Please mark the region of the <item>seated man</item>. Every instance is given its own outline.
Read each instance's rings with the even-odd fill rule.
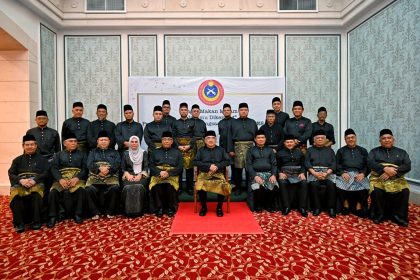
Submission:
[[[339,202],[339,206],[343,215],[349,214],[350,211],[361,217],[366,217],[368,202],[367,202],[369,186],[367,161],[368,153],[366,149],[357,145],[357,138],[354,130],[350,128],[345,131],[345,141],[347,145],[339,149],[336,154],[337,166],[336,178],[337,194]]]
[[[368,156],[368,167],[372,170],[370,178],[371,202],[371,213],[373,222],[377,224],[382,222],[385,218],[390,217],[393,221],[399,225],[406,227],[408,226],[408,212],[409,190],[409,184],[403,176],[411,170],[411,162],[408,153],[404,150],[394,146],[394,138],[391,130],[387,129],[381,130],[379,139],[381,146],[375,148],[371,150]]]
[[[326,139],[326,135],[323,130],[319,130],[314,133],[314,145],[308,149],[305,158],[305,166],[309,173],[308,180],[313,202],[313,215],[318,216],[321,211],[321,185],[326,185],[326,199],[327,197],[326,206],[331,218],[336,218],[336,200],[335,179],[336,159],[334,151],[329,147],[325,147]]]
[[[82,223],[83,206],[85,182],[87,175],[87,169],[86,165],[87,157],[85,153],[77,149],[78,145],[76,136],[73,132],[68,132],[67,135],[63,135],[63,140],[64,150],[55,154],[52,162],[51,173],[55,181],[52,186],[49,196],[49,220],[47,226],[50,228],[54,226],[58,218],[72,216],[74,217],[74,221],[79,224]],[[62,209],[62,213],[59,209]]]
[[[276,157],[273,149],[265,145],[266,143],[266,137],[263,130],[258,130],[255,135],[255,142],[256,146],[251,147],[247,152],[246,159],[246,166],[247,172],[249,172],[251,183],[250,187],[254,198],[252,210],[258,212],[265,208],[270,212],[274,210],[274,199],[278,194],[278,186],[276,178],[277,170],[277,166]],[[253,202],[249,198],[249,205]]]
[[[44,182],[48,176],[49,171],[48,166],[48,161],[39,153],[37,153],[37,145],[35,136],[28,134],[23,137],[23,143],[22,145],[24,153],[13,160],[12,164],[8,172],[9,178],[11,183],[10,198],[10,205],[13,215],[13,222],[16,232],[20,233],[25,230],[25,222],[31,222],[33,230],[37,230],[41,228],[41,214],[42,200],[44,193]],[[26,217],[24,213],[31,213],[32,217]]]
[[[118,177],[121,161],[120,154],[114,149],[109,146],[111,141],[108,133],[104,129],[98,133],[97,144],[97,148],[92,150],[89,154],[87,161],[87,166],[89,170],[89,176],[86,185],[88,208],[94,220],[98,219],[100,213],[105,214],[108,218],[112,218],[116,213],[118,203],[119,181]]]
[[[301,150],[296,147],[294,135],[285,135],[283,148],[278,151],[277,155],[277,161],[279,177],[278,181],[283,205],[283,215],[289,215],[293,202],[297,201],[299,211],[303,217],[308,217],[307,208],[307,196],[308,190],[306,178],[306,170],[304,162],[305,161],[305,157]]]
[[[154,151],[150,156],[150,160],[149,167],[151,176],[151,180],[149,186],[156,209],[156,216],[162,217],[165,209],[169,217],[173,217],[177,208],[177,192],[179,188],[179,177],[182,173],[183,169],[183,158],[181,152],[172,146],[174,141],[172,133],[168,131],[162,132],[162,147]]]
[[[199,149],[197,154],[193,162],[200,172],[198,175],[195,187],[198,193],[202,207],[199,213],[200,216],[205,216],[207,212],[207,207],[206,203],[207,199],[207,192],[212,192],[217,194],[217,204],[216,213],[218,217],[222,217],[223,215],[222,205],[224,200],[224,196],[230,195],[231,189],[229,184],[225,178],[225,168],[229,165],[230,161],[229,157],[222,147],[216,146],[216,132],[211,130],[212,131],[206,131],[204,141],[205,146]]]

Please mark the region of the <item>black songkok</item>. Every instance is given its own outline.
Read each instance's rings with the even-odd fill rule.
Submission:
[[[35,135],[34,137],[32,134],[26,134],[25,136],[24,134],[22,141],[23,143],[27,141],[36,141]]]
[[[346,130],[344,134],[344,137],[347,137],[349,135],[356,135],[356,134],[353,129],[350,128]]]
[[[191,110],[196,109],[200,109],[199,106],[200,105],[194,104],[191,108]]]
[[[109,134],[104,130],[100,130],[102,131],[99,131],[98,135],[98,139],[104,137],[105,137],[109,138]]]
[[[223,106],[223,109],[227,108],[231,108],[231,105],[227,103],[226,102]]]
[[[69,139],[77,139],[76,135],[72,132],[70,132],[66,133],[66,134],[61,137],[63,137],[63,141],[65,141]]]
[[[327,112],[327,109],[325,107],[321,107],[318,109],[318,113],[323,112]]]
[[[266,115],[270,115],[271,114],[275,115],[275,111],[271,109],[270,109],[266,111]]]
[[[165,105],[169,105],[170,107],[170,101],[169,100],[165,100],[162,102],[162,106]]]
[[[164,131],[162,134],[162,138],[169,137],[169,138],[173,138],[173,136],[171,132],[169,131]]]
[[[133,109],[131,105],[127,104],[126,106],[125,104],[123,108],[124,112],[129,110],[133,111]]]
[[[265,134],[263,130],[259,129],[260,130],[257,130],[256,134],[255,132],[255,137],[259,135],[264,135],[265,137]]]
[[[216,134],[214,130],[210,130],[205,132],[205,137],[209,136],[213,136],[216,137]]]
[[[280,98],[279,97],[275,97],[272,99],[272,103],[277,102],[281,102]]]
[[[296,138],[294,135],[290,134],[286,134],[284,137],[284,141],[289,140],[295,140]]]
[[[391,130],[389,129],[382,129],[380,132],[380,137],[386,134],[392,135],[393,137],[393,134]]]
[[[324,130],[319,130],[315,131],[313,135],[314,137],[322,135],[326,136],[326,134]]]
[[[162,107],[158,105],[156,106],[154,106],[153,112],[158,111],[162,112]]]
[[[179,108],[183,108],[184,107],[188,108],[188,104],[184,102],[180,104],[179,107]]]
[[[248,108],[248,104],[246,103],[240,103],[238,107],[239,109],[244,108]]]
[[[83,108],[84,107],[82,102],[74,102],[73,104],[73,108],[78,107],[82,107]]]
[[[293,104],[292,108],[293,107],[299,106],[303,108],[303,103],[300,101],[294,101]]]
[[[43,116],[48,117],[47,112],[44,110],[38,110],[36,113],[36,117],[41,116]]]
[[[103,104],[99,104],[97,107],[97,110],[102,109],[103,109],[107,110],[107,106]]]

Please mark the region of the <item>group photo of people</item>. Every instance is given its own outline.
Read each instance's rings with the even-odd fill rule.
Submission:
[[[334,128],[327,120],[327,108],[321,106],[317,112],[317,120],[313,121],[304,116],[304,103],[294,100],[290,115],[282,110],[282,99],[274,96],[271,108],[267,108],[265,123],[259,127],[254,119],[248,117],[250,108],[247,103],[223,104],[223,117],[218,123],[218,131],[207,129],[206,122],[200,119],[200,105],[183,103],[179,104],[179,116],[171,115],[171,103],[167,99],[153,107],[153,120],[144,126],[135,120],[133,107],[128,104],[123,107],[124,121],[115,124],[107,119],[107,105],[97,104],[97,119],[91,121],[83,118],[84,106],[82,102],[73,102],[72,117],[63,122],[61,134],[48,126],[48,111],[38,110],[35,117],[36,127],[29,129],[22,139],[23,153],[14,159],[8,172],[10,183],[10,204],[15,231],[20,233],[29,228],[37,231],[44,225],[49,228],[66,219],[73,219],[78,225],[86,220],[111,219],[118,215],[133,218],[149,214],[172,217],[176,215],[180,196],[197,197],[200,203],[199,216],[213,215],[224,217],[223,205],[227,197],[245,197],[251,211],[257,212],[266,211],[286,216],[295,210],[303,217],[318,216],[323,212],[333,219],[338,215],[355,215],[362,219],[369,219],[376,225],[388,219],[403,227],[408,227],[409,185],[404,175],[412,169],[408,152],[395,146],[393,131],[382,127],[378,136],[378,146],[369,151],[358,145],[357,131],[349,128],[344,131],[345,146],[332,148],[336,143]],[[217,202],[216,213],[208,213],[207,200]],[[238,118],[232,117],[233,109],[237,109]]]

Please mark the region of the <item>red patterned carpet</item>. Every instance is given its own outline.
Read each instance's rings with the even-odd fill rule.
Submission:
[[[318,217],[301,218],[295,211],[285,218],[279,214],[260,213],[254,215],[265,233],[256,235],[169,235],[172,219],[168,218],[159,219],[150,215],[142,218],[130,219],[120,218],[109,220],[88,221],[81,225],[75,225],[72,221],[62,222],[53,229],[44,228],[37,232],[27,231],[22,234],[15,234],[11,222],[11,213],[8,206],[8,197],[0,196],[0,203],[0,279],[138,279],[334,279],[420,279],[420,206],[410,206],[410,227],[402,228],[388,222],[380,225],[350,216],[340,216],[333,220],[323,214]]]

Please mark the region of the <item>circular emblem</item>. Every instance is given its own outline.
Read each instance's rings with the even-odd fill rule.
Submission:
[[[206,80],[199,86],[198,93],[199,98],[201,102],[207,105],[212,106],[216,105],[222,101],[224,96],[224,90],[222,86],[218,81],[214,80]]]

